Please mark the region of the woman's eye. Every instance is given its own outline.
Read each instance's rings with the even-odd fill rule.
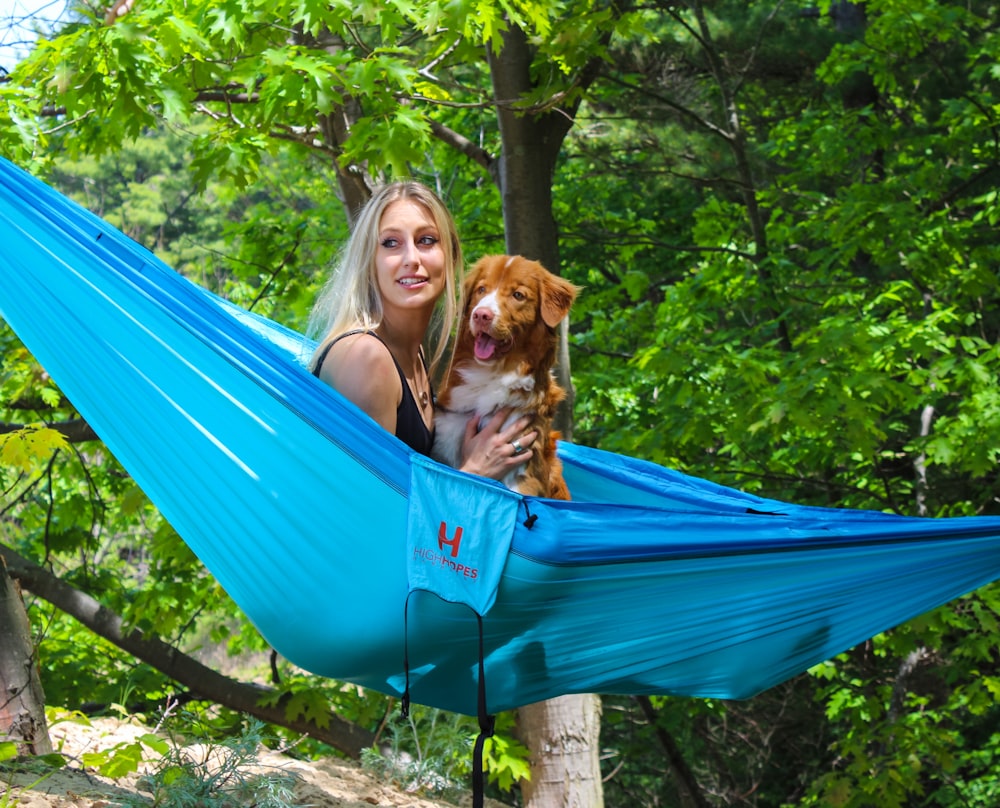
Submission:
[[[432,246],[438,243],[439,240],[436,236],[424,236],[419,239],[419,243],[423,245]]]
[[[387,249],[391,249],[398,246],[398,240],[394,238],[386,238],[381,241],[381,246]]]

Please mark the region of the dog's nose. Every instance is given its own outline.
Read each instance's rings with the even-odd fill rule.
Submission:
[[[483,327],[489,327],[492,323],[494,316],[493,312],[487,308],[476,308],[473,313],[473,321],[477,324]]]

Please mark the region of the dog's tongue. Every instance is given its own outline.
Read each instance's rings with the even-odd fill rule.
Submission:
[[[485,333],[482,333],[476,337],[474,348],[476,358],[480,360],[488,360],[492,358],[496,349],[497,345],[495,340]]]

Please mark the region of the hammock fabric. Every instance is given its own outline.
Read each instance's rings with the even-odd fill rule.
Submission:
[[[750,697],[881,632],[1000,577],[1000,517],[924,519],[855,510],[807,507],[759,498],[635,459],[576,445],[559,446],[573,502],[519,497],[495,483],[445,468],[412,452],[304,368],[311,346],[297,333],[235,307],[185,279],[113,228],[8,162],[0,160],[0,313],[98,434],[273,647],[302,669],[397,696],[405,691],[408,676],[412,701],[475,716],[481,641],[489,712],[504,710],[567,693],[660,694],[723,698]]]

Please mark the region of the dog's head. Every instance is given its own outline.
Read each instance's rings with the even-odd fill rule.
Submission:
[[[576,286],[548,271],[539,263],[520,256],[493,255],[483,257],[473,265],[463,284],[463,321],[460,334],[460,343],[464,342],[478,363],[512,369],[527,362],[533,368],[543,362],[551,363],[556,343],[556,327],[568,313],[579,290]]]

